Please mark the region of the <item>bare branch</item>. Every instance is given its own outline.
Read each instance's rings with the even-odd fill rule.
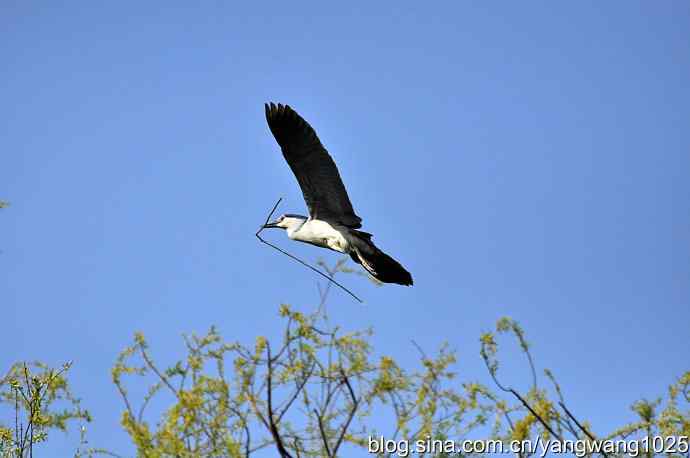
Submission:
[[[309,371],[304,375],[302,380],[295,391],[282,410],[277,419],[277,423],[280,423],[283,417],[304,387],[309,380],[313,372],[316,363],[313,363]]]
[[[526,401],[517,391],[512,388],[503,386],[499,381],[494,371],[491,367],[487,357],[483,357],[486,366],[489,371],[491,376],[495,383],[502,391],[507,392],[513,394],[544,427],[547,431],[560,440],[562,439],[550,426],[540,415],[535,412],[532,408]]]
[[[565,402],[560,401],[559,404],[560,406],[568,416],[583,432],[592,442],[596,440],[594,436],[579,422],[569,410],[564,403]],[[608,458],[608,455],[603,451],[600,452],[603,456]]]
[[[267,340],[266,344],[267,350],[267,366],[268,370],[267,377],[267,398],[268,416],[270,428],[270,431],[273,437],[279,452],[283,458],[293,458],[285,448],[274,420],[272,401],[272,361],[270,349],[270,345]]]
[[[251,451],[250,447],[251,441],[251,435],[249,427],[247,423],[246,415],[245,417],[240,410],[230,406],[229,410],[234,414],[241,420],[243,429],[244,429],[246,437],[245,438],[245,457],[249,458]]]
[[[316,410],[318,409],[313,410],[317,418],[320,433],[324,446],[326,453],[329,458],[335,456],[331,454],[330,449],[323,425],[322,415]]]
[[[142,357],[147,365],[158,377],[164,385],[172,391],[175,396],[178,396],[178,392],[172,385],[169,381],[167,377],[160,372],[148,355],[145,349],[140,345],[140,350]]]
[[[333,456],[335,456],[342,442],[351,422],[358,407],[359,400],[356,397],[353,389],[346,375],[341,368],[341,372],[343,379],[343,381],[347,387],[352,400],[353,405],[351,410],[341,432],[333,450]]]
[[[510,388],[508,391],[512,393],[515,397],[519,399],[521,402],[540,423],[555,437],[562,441],[562,438],[557,434],[555,432],[546,421],[542,419],[540,415],[535,412],[532,408],[520,394],[514,389]]]

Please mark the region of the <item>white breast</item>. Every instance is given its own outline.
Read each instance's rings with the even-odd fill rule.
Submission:
[[[296,230],[292,230],[288,229],[287,233],[288,237],[294,240],[305,242],[344,253],[348,252],[349,248],[349,244],[346,238],[343,234],[346,234],[346,228],[341,228],[342,232],[327,222],[319,220],[309,220]]]

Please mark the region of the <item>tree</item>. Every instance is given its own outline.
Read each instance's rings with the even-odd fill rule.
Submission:
[[[417,371],[407,372],[390,357],[373,358],[369,340],[371,330],[345,333],[329,322],[325,306],[330,283],[322,290],[319,308],[308,316],[282,304],[278,313],[285,323],[283,338],[277,343],[261,335],[251,346],[224,342],[213,327],[206,335],[186,338],[187,354],[185,359],[164,370],[158,367],[151,357],[143,334],[135,334],[134,343],[122,352],[112,372],[114,382],[122,396],[125,407],[121,422],[132,439],[140,456],[219,456],[246,457],[271,446],[282,457],[338,457],[346,447],[369,448],[369,438],[387,434],[391,440],[412,440],[463,436],[486,422],[492,410],[490,402],[482,404],[482,397],[488,390],[476,383],[459,390],[449,368],[455,361],[455,355],[444,346],[432,358],[420,353],[421,368]],[[124,377],[128,376],[152,377],[148,394],[135,406],[128,394]],[[153,428],[146,416],[146,408],[151,399],[167,391],[173,402]],[[375,410],[379,416],[384,411],[391,424],[386,430],[370,421]],[[327,272],[331,275],[347,270],[341,262]]]
[[[133,342],[121,352],[112,370],[112,379],[124,403],[121,424],[141,457],[251,457],[264,452],[286,457],[328,457],[358,455],[368,451],[377,456],[424,456],[451,457],[484,455],[501,446],[503,451],[511,451],[510,444],[535,444],[536,437],[584,456],[613,456],[622,450],[596,450],[605,441],[624,441],[629,452],[637,451],[649,457],[660,454],[664,445],[667,456],[687,456],[687,438],[690,434],[690,370],[672,384],[666,397],[635,402],[631,407],[639,419],[608,433],[595,434],[588,422],[576,418],[551,370],[542,371],[548,384],[543,387],[524,332],[516,320],[499,318],[494,331],[480,335],[480,352],[497,391],[474,381],[457,380],[455,352],[445,344],[430,356],[413,341],[409,345],[420,354],[416,368],[405,368],[389,356],[376,356],[370,342],[373,330],[345,332],[329,320],[326,307],[331,282],[320,289],[320,302],[315,312],[304,314],[282,304],[277,312],[284,325],[280,338],[258,336],[253,343],[226,342],[213,326],[205,335],[185,337],[186,355],[170,367],[162,368],[153,359],[145,335],[136,332]],[[55,371],[39,363],[17,363],[0,382],[0,403],[13,407],[15,414],[9,425],[0,423],[0,449],[3,457],[30,457],[33,444],[46,440],[50,430],[65,429],[71,421],[91,421],[91,417],[70,392],[65,375],[69,365]],[[523,394],[503,383],[499,373],[499,339],[511,335],[524,355],[532,388]],[[104,450],[87,448],[83,431],[75,456],[116,455]],[[333,269],[321,264],[330,277],[351,271],[340,261]],[[127,389],[133,385],[149,384],[145,395],[137,400]],[[519,457],[533,456],[542,450],[525,448],[512,450]],[[150,410],[153,399],[168,405],[162,412]]]
[[[91,417],[88,411],[81,408],[79,399],[74,397],[69,388],[65,375],[72,363],[67,363],[57,370],[51,368],[39,362],[29,363],[17,363],[12,366],[4,377],[0,378],[0,403],[11,406],[14,414],[14,425],[0,424],[0,456],[21,458],[33,455],[33,446],[47,440],[49,430],[68,430],[68,422],[77,421],[91,422]],[[81,442],[86,442],[83,434]],[[77,450],[78,455],[84,451]]]
[[[561,388],[550,370],[543,371],[552,389],[542,388],[525,334],[517,322],[509,318],[498,319],[495,332],[480,336],[480,353],[498,389],[498,394],[480,383],[456,381],[454,352],[445,344],[431,357],[412,341],[420,356],[417,370],[405,369],[388,355],[375,358],[369,340],[373,330],[344,332],[328,321],[326,302],[331,282],[320,290],[320,304],[314,312],[306,315],[281,304],[279,314],[284,322],[284,333],[278,341],[260,335],[252,345],[224,341],[213,327],[206,335],[186,337],[187,356],[172,366],[161,370],[152,358],[144,335],[136,333],[133,344],[122,352],[111,374],[126,407],[121,420],[141,457],[182,456],[215,456],[248,457],[263,449],[272,448],[282,457],[335,457],[368,451],[380,456],[404,455],[419,443],[418,456],[454,456],[481,455],[489,451],[487,442],[473,441],[479,437],[499,442],[507,449],[511,441],[527,441],[536,438],[579,441],[589,457],[595,441],[636,438],[640,446],[645,438],[661,433],[664,437],[690,435],[690,409],[688,405],[689,371],[671,387],[667,404],[657,416],[654,405],[640,401],[632,406],[641,419],[606,435],[594,436],[588,423],[577,419],[566,404]],[[533,387],[524,395],[498,381],[498,335],[513,335],[527,360]],[[136,404],[127,393],[125,376],[149,381],[148,394]],[[147,406],[152,399],[166,394],[171,404],[158,419],[147,416]],[[348,270],[341,261],[333,268],[324,267],[330,277]],[[531,456],[539,451],[526,449],[515,453],[519,456]]]

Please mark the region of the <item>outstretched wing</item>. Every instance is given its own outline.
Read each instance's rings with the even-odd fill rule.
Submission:
[[[318,219],[337,222],[354,229],[361,227],[361,219],[355,213],[334,161],[320,142],[314,130],[303,118],[287,105],[270,103],[265,105],[266,117],[270,129],[281,149],[286,160],[297,179],[312,219]]]

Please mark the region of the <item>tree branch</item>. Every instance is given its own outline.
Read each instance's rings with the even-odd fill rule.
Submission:
[[[319,410],[315,409],[313,410],[317,418],[320,433],[324,446],[326,453],[329,458],[333,457],[335,455],[332,455],[330,449],[323,425],[322,416],[318,411]]]
[[[353,403],[352,409],[351,410],[333,450],[333,456],[334,458],[342,442],[357,409],[359,401],[356,397],[353,389],[346,375],[341,368],[341,374],[343,378],[343,381],[347,387]]]
[[[278,417],[277,423],[280,423],[283,417],[297,397],[304,387],[308,381],[312,374],[315,366],[314,362],[307,374],[303,378],[303,379],[285,406],[282,410]]]
[[[274,420],[272,401],[272,361],[269,341],[266,342],[267,350],[267,365],[268,369],[267,378],[267,402],[270,431],[276,444],[278,450],[283,458],[293,458],[285,448]]]
[[[568,416],[583,432],[591,441],[596,441],[595,437],[591,434],[587,430],[574,416],[565,405],[562,401],[558,403],[560,406]],[[603,456],[608,458],[608,455],[603,451],[600,452]]]

